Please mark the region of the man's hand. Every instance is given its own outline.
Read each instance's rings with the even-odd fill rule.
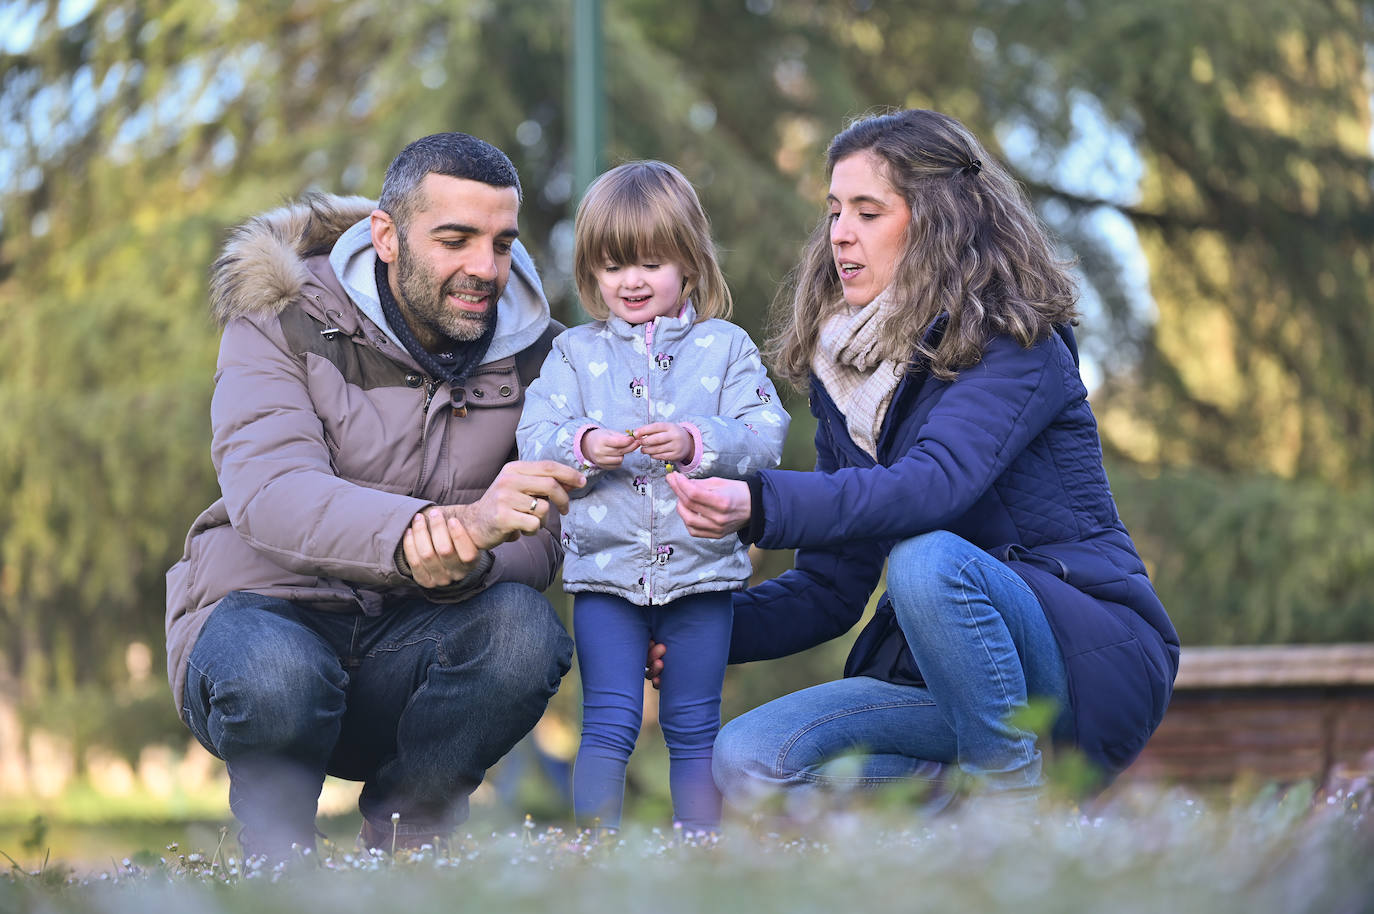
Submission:
[[[490,549],[497,545],[538,531],[551,509],[565,515],[569,509],[568,491],[585,486],[586,478],[575,470],[553,461],[515,461],[505,465],[480,499],[468,505],[452,507],[471,540],[478,548]]]
[[[432,506],[416,514],[402,538],[404,556],[410,567],[412,578],[423,588],[441,587],[463,579],[477,563],[479,550],[453,511],[454,506]]]
[[[659,422],[643,426],[633,432],[634,438],[638,443],[641,451],[649,457],[675,463],[689,463],[693,457],[694,447],[693,438],[684,426],[676,423]]]
[[[664,644],[650,640],[648,652],[646,657],[645,678],[650,681],[655,689],[661,689],[661,676],[665,666],[664,658],[667,650]]]
[[[748,525],[752,508],[748,485],[745,481],[718,478],[692,479],[675,472],[667,475],[667,481],[678,497],[677,510],[692,536],[716,539],[736,532]]]
[[[590,429],[583,434],[580,446],[583,455],[593,464],[603,469],[615,469],[622,465],[624,456],[639,447],[639,442],[633,434],[617,432],[598,427]]]
[[[468,505],[430,506],[416,515],[402,539],[403,552],[417,583],[426,588],[448,585],[465,577],[476,564],[481,551],[538,531],[551,509],[565,515],[569,508],[568,491],[586,485],[585,477],[573,469],[552,461],[525,462],[516,461],[506,464],[480,499]]]

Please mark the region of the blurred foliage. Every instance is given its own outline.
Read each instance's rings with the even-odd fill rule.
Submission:
[[[1171,470],[1150,478],[1118,466],[1111,477],[1120,512],[1134,538],[1184,644],[1320,643],[1374,640],[1374,489],[1374,485],[1347,492],[1315,480],[1286,480],[1269,476],[1225,477],[1202,471]]]
[[[1357,0],[1259,0],[1251,4],[885,0],[604,0],[608,162],[651,156],[678,163],[697,185],[713,222],[742,326],[762,336],[768,303],[821,210],[823,147],[850,116],[881,106],[932,106],[961,118],[1017,169],[1079,263],[1086,288],[1083,346],[1105,378],[1095,395],[1124,513],[1188,642],[1368,638],[1369,542],[1356,525],[1374,475],[1374,365],[1370,357],[1370,124],[1367,58],[1374,4]],[[558,318],[576,321],[568,279],[573,198],[566,102],[570,4],[565,0],[187,2],[183,0],[0,0],[0,460],[0,688],[33,699],[120,682],[127,643],[162,644],[162,571],[177,557],[186,526],[217,492],[208,457],[208,408],[217,336],[204,308],[206,271],[228,226],[310,189],[376,195],[387,162],[409,140],[428,132],[461,128],[509,151],[525,183],[521,232],[541,266]],[[835,674],[846,645],[836,643],[778,663],[751,665],[730,678],[727,712]],[[794,401],[788,466],[812,462],[805,403]]]
[[[1170,0],[1144,4],[1079,0],[1072,3],[1004,3],[982,47],[990,62],[985,97],[997,122],[1027,124],[1041,146],[1031,175],[1051,217],[1078,254],[1111,319],[1109,336],[1097,343],[1107,381],[1099,396],[1105,440],[1126,458],[1148,464],[1316,477],[1345,486],[1369,481],[1374,463],[1374,274],[1370,254],[1374,207],[1369,66],[1374,4],[1360,0],[1260,0],[1243,4]],[[1103,269],[1102,218],[1127,216],[1149,261],[1148,298],[1123,286],[1121,270]],[[1101,145],[1090,136],[1104,120],[1134,155],[1103,150],[1097,160],[1062,153],[1077,138]],[[1093,179],[1114,168],[1140,177],[1125,193]]]
[[[138,766],[141,750],[150,745],[165,745],[181,751],[188,743],[188,734],[166,694],[166,687],[151,679],[136,689],[111,690],[96,683],[42,693],[24,708],[24,722],[29,727],[56,730],[66,742],[78,767],[85,761],[88,750],[97,747],[108,750],[134,768]]]

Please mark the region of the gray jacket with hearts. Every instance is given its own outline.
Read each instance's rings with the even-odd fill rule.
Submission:
[[[742,329],[724,320],[697,321],[690,302],[679,317],[632,325],[616,317],[575,327],[558,336],[537,380],[529,387],[517,437],[522,460],[551,459],[583,471],[588,485],[573,494],[572,508],[562,524],[564,590],[615,594],[640,605],[658,605],[693,593],[741,589],[752,572],[745,547],[736,535],[714,540],[691,537],[676,510],[677,499],[665,479],[670,466],[634,450],[619,468],[606,471],[588,464],[578,445],[584,431],[594,426],[625,432],[659,420],[681,423],[693,437],[693,461],[676,469],[691,477],[740,477],[777,466],[790,420],[765,372],[756,347]]]

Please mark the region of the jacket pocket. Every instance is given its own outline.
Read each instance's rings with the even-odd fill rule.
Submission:
[[[1017,544],[1010,544],[998,550],[999,557],[1007,563],[1020,562],[1054,576],[1080,590],[1087,592],[1124,583],[1127,572],[1090,543],[1054,543],[1032,548]]]

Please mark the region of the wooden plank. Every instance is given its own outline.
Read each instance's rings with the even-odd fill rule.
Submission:
[[[1179,672],[1175,685],[1175,691],[1224,687],[1263,687],[1329,685],[1350,686],[1374,686],[1374,644],[1246,646],[1242,647],[1186,647],[1181,651]]]
[[[1336,709],[1332,737],[1332,751],[1337,760],[1344,763],[1364,763],[1370,773],[1374,774],[1374,698],[1362,700],[1346,700]]]
[[[1126,780],[1164,779],[1185,783],[1225,783],[1243,776],[1282,782],[1310,779],[1323,783],[1332,778],[1374,775],[1374,644],[1183,648],[1173,699],[1164,720],[1137,762],[1122,777]]]

